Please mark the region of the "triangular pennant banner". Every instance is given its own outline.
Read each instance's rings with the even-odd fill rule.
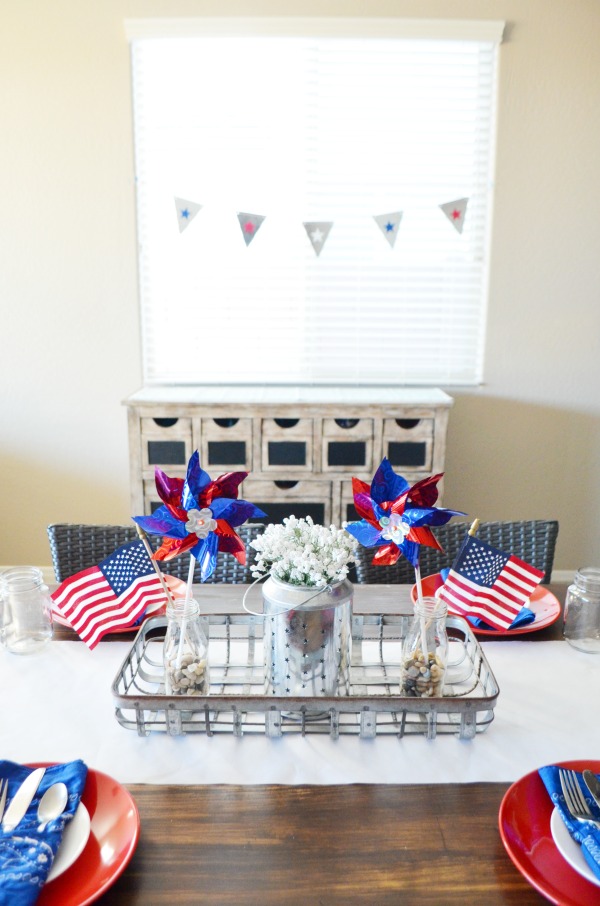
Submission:
[[[446,203],[439,206],[458,232],[462,234],[465,216],[469,198],[463,198]]]
[[[307,235],[317,256],[319,255],[328,237],[330,231],[334,222],[303,222]]]
[[[241,227],[246,246],[248,246],[255,236],[265,218],[264,216],[260,215],[239,212],[237,216]]]
[[[180,233],[184,231],[196,215],[201,210],[202,205],[196,203],[182,198],[175,197],[175,202],[179,229]]]
[[[403,212],[398,211],[386,214],[374,215],[374,219],[392,248],[393,248],[397,237]]]

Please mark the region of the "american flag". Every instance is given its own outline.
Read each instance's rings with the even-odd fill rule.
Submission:
[[[496,629],[507,630],[545,573],[514,556],[500,551],[472,537],[468,536],[439,593],[439,597],[446,602],[449,610],[463,616],[469,615],[479,618]]]
[[[147,607],[165,602],[165,593],[142,541],[133,541],[119,548],[97,566],[91,567],[63,581],[51,596],[56,610],[74,629],[90,649],[94,648],[106,632],[130,626],[143,614]]]

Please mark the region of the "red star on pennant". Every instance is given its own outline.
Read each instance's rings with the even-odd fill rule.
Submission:
[[[455,220],[460,218],[461,214],[459,210],[454,209],[452,212],[452,218]]]
[[[255,229],[254,225],[250,222],[246,222],[244,225],[244,231],[248,233],[252,233]]]

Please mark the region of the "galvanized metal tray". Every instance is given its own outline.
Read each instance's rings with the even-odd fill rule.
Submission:
[[[385,734],[397,736],[451,734],[469,740],[492,723],[499,688],[482,649],[466,621],[449,616],[450,660],[443,697],[413,699],[399,694],[401,647],[413,615],[354,614],[349,695],[323,697],[266,696],[262,647],[263,619],[255,616],[224,614],[206,616],[209,639],[210,694],[206,696],[166,695],[163,687],[162,646],[167,621],[159,616],[145,621],[111,685],[119,724],[144,736],[156,731],[173,735],[230,733],[237,736],[258,732],[274,738],[287,734],[327,734],[334,738],[352,733],[366,739]]]

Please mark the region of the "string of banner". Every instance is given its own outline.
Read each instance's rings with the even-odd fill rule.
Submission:
[[[334,224],[334,221],[316,221],[314,222],[302,222],[316,256],[320,254]],[[389,213],[373,215],[373,219],[392,248],[395,244],[403,214],[402,210]],[[467,206],[469,198],[460,198],[438,206],[458,233],[462,234]],[[191,200],[175,197],[175,202],[180,234],[190,225],[203,206]],[[246,246],[249,246],[266,218],[262,215],[238,211],[237,216]]]

